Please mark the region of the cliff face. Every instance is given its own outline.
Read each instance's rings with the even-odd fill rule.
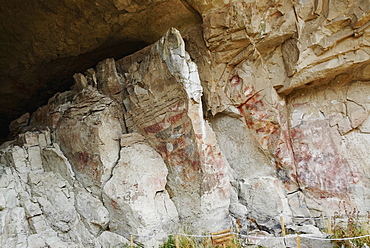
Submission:
[[[74,84],[71,90],[56,94],[34,113],[21,116],[10,124],[14,140],[3,144],[0,151],[1,176],[0,181],[0,217],[3,223],[1,245],[39,247],[46,246],[109,247],[127,242],[130,233],[142,235],[137,240],[148,246],[157,245],[166,239],[166,235],[185,227],[196,233],[217,231],[236,224],[242,230],[257,228],[273,233],[278,233],[279,216],[283,213],[289,225],[292,216],[332,216],[342,202],[350,209],[356,207],[362,214],[370,210],[370,154],[367,150],[370,140],[370,85],[370,6],[367,1],[347,1],[212,1],[187,1],[188,8],[201,14],[203,23],[179,31],[171,27],[157,42],[121,59],[105,59],[92,68],[73,76]],[[130,8],[144,6],[139,3],[131,3]]]
[[[17,1],[2,1],[0,15],[0,78],[2,85],[0,92],[0,142],[7,134],[7,128],[9,122],[25,112],[33,112],[40,106],[46,104],[48,99],[57,92],[67,90],[73,83],[72,77],[74,73],[84,71],[107,57],[121,58],[157,41],[169,28],[174,27],[184,32],[190,27],[202,23],[199,15],[186,1],[176,0],[131,0],[77,1],[69,0],[61,2],[54,2],[39,0]]]

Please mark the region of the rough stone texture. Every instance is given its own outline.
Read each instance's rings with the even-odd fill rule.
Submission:
[[[110,224],[110,230],[117,233],[133,233],[144,236],[157,235],[153,238],[143,237],[139,237],[135,240],[140,240],[150,247],[156,244],[156,240],[163,238],[163,242],[167,240],[167,233],[176,231],[179,223],[178,213],[174,204],[170,199],[167,191],[165,188],[168,171],[166,166],[159,154],[151,147],[148,144],[141,142],[126,145],[120,150],[120,159],[112,172],[112,176],[107,182],[102,189],[104,202],[112,216]],[[121,138],[131,140],[131,138],[125,135]]]
[[[362,148],[367,147],[368,104],[367,83],[369,79],[369,4],[357,1],[293,1],[231,1],[222,7],[216,3],[214,7],[202,7],[204,40],[196,37],[196,31],[187,36],[189,53],[198,65],[207,107],[215,117],[212,121],[221,148],[233,169],[237,169],[234,178],[238,183],[233,185],[238,194],[250,198],[243,203],[249,206],[249,218],[260,219],[259,210],[263,209],[265,216],[278,209],[281,213],[306,216],[322,214],[331,215],[337,210],[340,201],[345,201],[349,208],[358,207],[362,213],[368,211],[368,173],[367,152]],[[272,206],[259,201],[259,193],[267,196],[272,189],[280,191]],[[271,177],[280,179],[275,182],[284,186],[271,186],[262,179]],[[243,130],[245,125],[239,122],[241,115],[250,131],[241,131],[236,139],[233,130]],[[254,172],[247,172],[248,166],[240,166],[254,160]],[[241,144],[248,132],[254,144]],[[290,206],[279,208],[276,204],[286,201],[286,195]],[[247,151],[253,159],[243,157],[237,150]],[[260,148],[264,153],[256,153],[253,145]],[[250,193],[240,191],[240,185],[244,186]],[[227,129],[223,122],[230,123],[232,131]],[[231,125],[230,118],[235,118]],[[255,180],[252,175],[259,175]],[[256,180],[261,181],[253,185]]]
[[[73,140],[58,139],[64,147],[64,154],[60,149],[58,144],[51,141],[50,130],[28,132],[19,135],[17,140],[4,145],[0,151],[1,165],[0,190],[1,238],[0,243],[2,247],[112,247],[112,245],[123,245],[128,242],[126,238],[132,233],[143,235],[157,235],[153,238],[143,238],[135,239],[149,246],[155,246],[167,239],[166,232],[177,230],[179,224],[177,211],[165,188],[166,184],[167,168],[159,154],[144,142],[144,138],[138,134],[122,134],[122,130],[109,120],[102,118],[100,122],[105,128],[105,138],[117,146],[118,150],[102,148],[94,152],[99,156],[93,157],[87,162],[79,159],[74,160],[74,154],[65,146],[81,147],[90,143],[79,136],[70,136]],[[104,167],[104,159],[112,158],[115,151],[117,152],[113,165],[108,169]],[[91,170],[81,170],[81,166],[96,164],[100,161],[102,165]],[[121,135],[117,140],[110,140],[110,134],[116,134],[119,130]],[[54,135],[66,130],[59,124],[60,129],[54,130]],[[81,105],[77,103],[68,107],[80,110]],[[106,176],[105,181],[96,180],[96,175]],[[95,139],[101,138],[97,132],[90,136]],[[67,110],[64,116],[66,120],[70,120]],[[96,99],[91,95],[91,107]],[[100,105],[104,109],[109,110],[110,106]],[[108,144],[107,140],[100,139],[101,146],[104,141]],[[95,118],[91,124],[98,124]],[[99,111],[90,113],[100,114]],[[59,122],[63,123],[64,117]]]
[[[283,215],[287,225],[293,230],[320,236],[312,221],[300,221],[297,228],[294,216],[333,215],[343,203],[351,210],[354,206],[363,213],[370,210],[369,146],[370,142],[369,92],[370,72],[370,6],[367,0],[287,1],[253,1],[229,0],[211,1],[183,0],[173,24],[185,12],[202,19],[202,25],[195,25],[196,21],[181,25],[185,44],[177,30],[171,29],[165,34],[169,23],[157,30],[139,31],[130,37],[143,35],[145,42],[152,43],[153,32],[164,36],[157,42],[121,60],[107,59],[98,63],[96,67],[73,76],[75,83],[71,90],[57,94],[33,114],[24,114],[10,124],[14,140],[3,145],[1,159],[3,170],[0,195],[1,223],[9,223],[10,218],[19,218],[18,222],[3,226],[2,243],[22,246],[25,242],[42,245],[57,242],[80,245],[89,240],[95,244],[117,244],[130,233],[135,232],[145,235],[158,235],[139,242],[156,245],[164,239],[165,233],[186,225],[198,233],[224,229],[232,223],[243,232],[251,230],[264,236],[280,235],[279,215]],[[148,5],[139,1],[113,1],[116,9],[140,19],[152,7],[176,7],[178,2],[153,1]],[[294,238],[288,237],[284,240],[265,241],[263,245],[274,247],[292,244]],[[28,224],[23,219],[31,215],[36,224]],[[305,247],[324,245],[306,240]],[[65,200],[65,209],[58,206],[60,199]],[[59,199],[52,199],[50,195],[57,195]],[[75,232],[82,232],[78,240]],[[82,208],[81,203],[91,204]]]
[[[69,163],[57,144],[51,142],[49,131],[39,132],[26,132],[22,136],[33,137],[32,142],[29,138],[24,142],[14,142],[0,149],[0,164],[1,168],[0,185],[0,203],[1,207],[0,218],[2,224],[0,230],[0,247],[111,247],[111,244],[118,244],[122,245],[129,242],[123,236],[114,234],[107,230],[110,219],[109,213],[100,200],[84,188],[76,179]],[[111,237],[108,241],[106,236]],[[44,142],[34,142],[38,140]]]
[[[304,204],[302,211],[294,208],[293,202],[288,211],[315,214],[331,214],[338,210],[338,201],[345,200],[350,208],[356,206],[366,212],[368,197],[364,185],[368,185],[368,177],[364,171],[368,166],[366,158],[359,161],[354,158],[366,157],[368,152],[359,149],[367,146],[366,128],[368,116],[367,96],[365,86],[358,87],[359,83],[365,85],[369,78],[369,23],[370,13],[368,7],[361,8],[363,2],[359,1],[293,1],[230,1],[222,7],[216,3],[214,7],[203,7],[203,40],[195,37],[196,31],[187,37],[189,53],[198,65],[202,84],[205,89],[206,106],[216,118],[213,122],[217,136],[223,152],[234,170],[243,163],[235,159],[232,143],[239,149],[246,149],[253,158],[260,161],[253,167],[260,173],[252,172],[249,179],[239,168],[235,179],[240,182],[243,177],[248,178],[247,185],[254,180],[252,175],[256,173],[261,181],[263,177],[276,177],[284,186],[281,191],[284,195],[302,191],[301,199]],[[232,131],[226,131],[217,126],[223,122],[230,123],[227,119],[234,118],[240,120],[241,114],[257,145],[263,152],[262,156],[253,150],[253,146],[240,144],[244,136],[240,134],[237,139],[233,138]],[[261,192],[272,187],[267,184],[262,188],[256,183],[255,190]],[[235,119],[232,127],[240,129],[243,125]],[[263,165],[265,160],[269,160],[272,171]],[[272,206],[264,212],[275,211],[276,207]],[[253,206],[253,198],[247,203]],[[285,201],[283,195],[280,200]]]
[[[214,133],[203,117],[201,97],[202,91],[196,65],[190,59],[179,31],[172,29],[141,56],[134,56],[137,62],[132,62],[127,71],[123,71],[126,59],[116,62],[112,59],[103,60],[97,67],[75,75],[75,84],[70,91],[57,94],[28,118],[29,126],[22,125],[14,129],[15,142],[27,145],[28,158],[23,149],[4,144],[5,149],[13,149],[11,155],[4,156],[6,168],[13,165],[5,158],[10,157],[26,186],[35,194],[43,212],[37,214],[39,221],[54,223],[50,227],[44,224],[40,232],[51,229],[57,232],[58,238],[63,233],[75,234],[70,243],[75,243],[79,232],[85,238],[89,236],[91,241],[87,246],[95,246],[100,242],[105,242],[106,238],[99,239],[103,231],[117,234],[116,241],[131,234],[141,235],[135,240],[149,246],[157,246],[167,239],[167,234],[185,228],[197,233],[216,231],[227,227],[232,223],[229,217],[230,189],[227,160],[222,156]],[[172,87],[172,94],[167,94],[163,87]],[[46,172],[30,175],[28,167],[35,171]],[[26,131],[43,128],[51,131]],[[65,234],[60,243],[70,238]],[[78,219],[81,227],[75,225]],[[3,210],[8,208],[2,203]],[[31,204],[30,211],[35,212]]]
[[[128,130],[138,132],[145,136],[149,143],[159,152],[166,163],[169,171],[167,187],[176,206],[181,220],[197,230],[211,231],[224,226],[227,222],[229,199],[229,182],[227,172],[227,162],[220,153],[215,136],[208,124],[203,118],[201,98],[202,91],[196,66],[185,51],[185,46],[179,33],[176,29],[172,29],[152,47],[147,57],[140,63],[133,63],[126,74],[127,100],[124,101],[127,112],[126,117],[126,123]],[[207,225],[210,220],[215,226]]]
[[[8,134],[6,128],[10,121],[27,111],[34,111],[41,105],[45,104],[49,98],[57,92],[66,90],[72,83],[71,77],[77,72],[86,70],[105,58],[110,57],[120,58],[156,41],[170,28],[175,27],[184,32],[192,26],[201,22],[200,16],[186,1],[176,0],[129,1],[125,0],[46,2],[42,0],[33,0],[26,2],[17,0],[12,2],[2,1],[0,16],[0,78],[2,85],[0,92],[0,120],[1,140]]]
[[[368,194],[364,192],[363,185],[369,185],[367,158],[368,154],[362,147],[367,147],[368,141],[368,135],[366,131],[369,103],[368,97],[362,97],[360,92],[368,92],[369,87],[367,82],[353,81],[345,85],[334,82],[315,88],[310,91],[300,90],[290,96],[289,107],[292,111],[291,128],[293,148],[297,163],[298,179],[301,187],[312,198],[322,197],[328,199],[325,207],[346,197],[353,198],[347,203],[357,207],[362,211],[367,211],[368,200]],[[322,209],[315,204],[308,208]]]
[[[74,99],[75,104],[63,113],[63,117],[59,121],[55,132],[56,140],[60,142],[61,148],[74,166],[75,171],[78,172],[77,177],[83,184],[94,192],[99,192],[102,186],[108,179],[111,175],[111,171],[119,157],[120,144],[119,140],[123,132],[122,127],[122,108],[115,103],[112,99],[100,94],[95,90],[89,88],[76,95]]]

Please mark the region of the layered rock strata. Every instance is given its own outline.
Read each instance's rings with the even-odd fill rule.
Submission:
[[[19,216],[15,229],[3,228],[4,238],[2,242],[22,245],[37,236],[46,244],[53,242],[39,237],[44,231],[28,224],[25,218],[43,217],[50,234],[44,237],[59,237],[53,241],[77,245],[85,244],[87,238],[76,239],[70,231],[81,223],[85,227],[78,229],[98,246],[109,247],[106,237],[110,235],[119,243],[132,232],[147,237],[137,239],[147,245],[157,245],[171,232],[187,227],[197,234],[227,228],[232,224],[243,232],[254,229],[276,235],[280,233],[279,218],[282,214],[288,227],[301,232],[292,216],[331,216],[345,204],[347,209],[357,208],[364,215],[369,209],[369,153],[366,148],[369,143],[370,123],[369,119],[370,43],[370,5],[365,1],[227,1],[201,2],[188,0],[189,4],[202,15],[203,24],[183,33],[185,44],[177,30],[171,29],[156,43],[120,60],[106,59],[93,68],[74,76],[75,83],[71,91],[56,94],[48,103],[33,114],[26,114],[11,124],[14,133],[19,133],[17,141],[3,146],[1,156],[3,188],[2,220],[9,220],[13,214]],[[69,195],[67,207],[72,214],[66,216],[61,208],[49,209],[59,204],[50,198],[49,188],[59,195],[59,191],[73,192],[82,199]],[[27,200],[42,207],[33,215],[28,213],[25,204]],[[34,170],[47,179],[44,187],[42,180],[33,178]],[[89,202],[98,208],[87,211],[82,202]],[[297,223],[320,226],[321,222],[311,220]],[[41,136],[51,132],[49,141],[39,141]],[[18,179],[12,184],[7,178],[9,174]],[[23,235],[14,235],[17,227]],[[308,227],[304,232],[318,231]],[[22,191],[29,192],[23,199]],[[61,186],[54,186],[59,179]]]
[[[85,232],[97,242],[88,245],[108,247],[100,238],[101,234],[106,231],[122,239],[133,234],[140,236],[136,239],[148,246],[155,245],[167,238],[167,234],[185,227],[194,232],[210,232],[225,228],[231,224],[229,216],[230,190],[227,160],[222,156],[213,131],[203,117],[201,97],[202,90],[196,66],[185,51],[185,45],[178,30],[171,29],[163,38],[147,49],[142,61],[132,62],[127,71],[124,70],[128,58],[115,62],[112,58],[99,63],[95,70],[90,68],[85,74],[76,74],[73,90],[55,95],[51,100],[32,115],[28,129],[37,128],[51,131],[53,143],[48,136],[49,142],[42,147],[35,141],[38,158],[49,153],[50,147],[57,146],[60,158],[50,157],[32,162],[34,158],[25,154],[23,158],[14,159],[14,163],[9,163],[7,158],[8,150],[24,150],[23,143],[12,143],[3,151],[4,165],[25,176],[25,188],[31,183],[27,181],[34,165],[41,173],[37,179],[42,180],[44,171],[52,171],[55,178],[50,180],[58,184],[59,180],[68,182],[71,189],[81,200],[72,200],[69,207],[74,214],[65,221],[65,230],[56,229],[53,219],[49,220],[45,225],[54,230],[56,236],[71,232],[68,223],[74,223],[78,220],[87,227]],[[90,211],[94,212],[94,204],[89,198],[99,202],[102,208],[98,213],[105,212],[104,224],[95,223]],[[19,140],[40,139],[38,132],[27,132],[18,136]],[[59,241],[70,244],[83,245],[85,240],[76,240],[64,235]],[[29,229],[25,232],[24,243],[28,241],[31,232],[40,233],[23,222],[22,228]],[[59,206],[54,212],[63,215],[66,206],[51,201],[48,207]],[[56,218],[51,212],[42,207],[37,214],[47,218]],[[25,160],[23,166],[31,169],[19,168],[14,164],[20,159]],[[52,191],[57,190],[55,185],[47,185]],[[36,199],[33,204],[43,204]],[[63,201],[56,195],[55,201]],[[76,184],[80,185],[75,190],[72,186]],[[22,209],[22,204],[16,207]],[[31,192],[29,198],[33,200]]]
[[[362,155],[353,155],[361,143],[365,147],[367,143],[366,129],[369,112],[367,105],[366,84],[369,80],[369,5],[359,1],[355,1],[283,2],[279,1],[259,2],[233,1],[222,7],[209,8],[203,5],[203,40],[189,37],[189,52],[194,58],[199,68],[201,80],[205,89],[205,98],[208,108],[215,117],[211,121],[217,129],[216,134],[232,168],[239,172],[249,167],[257,169],[245,174],[236,173],[236,181],[243,185],[245,181],[249,183],[252,176],[258,181],[265,181],[264,176],[278,178],[277,183],[284,185],[282,194],[297,197],[307,209],[290,207],[293,213],[306,212],[331,214],[338,209],[338,202],[344,201],[352,207],[357,205],[363,212],[367,211],[367,196],[359,197],[359,188],[363,189],[368,180],[364,159],[356,160],[356,157],[366,157],[367,151]],[[245,135],[235,139],[234,131],[226,130],[226,123],[232,123],[233,129],[238,129],[249,138],[253,137],[256,143],[245,145]],[[241,161],[243,155],[229,148],[233,146],[250,152],[251,156],[247,156]],[[285,207],[280,207],[278,212],[291,211]],[[254,145],[261,149],[263,153],[255,152]],[[302,200],[301,191],[306,196]]]

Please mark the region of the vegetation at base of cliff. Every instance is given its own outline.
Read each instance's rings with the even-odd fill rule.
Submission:
[[[367,219],[363,221],[361,219],[360,212],[355,208],[351,211],[347,209],[343,203],[345,214],[348,220],[346,225],[342,222],[338,220],[340,215],[337,213],[335,214],[333,222],[333,231],[332,229],[333,234],[328,236],[328,238],[336,239],[358,237],[368,235],[370,234],[369,230],[370,212],[367,213]],[[332,241],[336,248],[344,248],[342,247],[355,248],[368,247],[370,244],[370,237],[347,240]]]
[[[179,247],[182,248],[211,248],[215,247],[212,244],[211,238],[206,238],[202,239],[193,237],[185,236],[179,236]],[[159,248],[175,248],[176,246],[175,240],[174,236],[170,236],[169,239]],[[228,248],[234,247],[236,248],[240,248],[242,247],[240,243],[236,240],[231,241],[233,242],[234,246],[228,245],[225,246]]]
[[[199,248],[204,247],[208,248],[213,246],[205,246],[204,243],[200,243],[200,241],[193,237],[181,236],[179,236],[179,247],[184,248]],[[169,236],[168,240],[161,246],[159,247],[162,248],[175,248],[176,246],[175,240],[174,236]]]

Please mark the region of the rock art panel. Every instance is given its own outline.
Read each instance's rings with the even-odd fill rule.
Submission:
[[[184,31],[185,44],[178,30],[171,29],[157,42],[136,53],[119,60],[107,59],[83,73],[74,74],[75,84],[70,91],[57,94],[33,114],[25,114],[11,124],[14,140],[1,147],[0,216],[2,222],[7,224],[0,239],[2,245],[20,246],[33,243],[42,246],[54,244],[71,245],[104,246],[120,244],[131,233],[147,235],[157,234],[158,238],[140,240],[148,245],[158,245],[168,230],[175,230],[181,225],[190,227],[196,233],[221,230],[234,224],[274,234],[279,232],[278,215],[300,215],[307,216],[331,215],[338,210],[338,204],[344,201],[348,208],[357,207],[363,212],[368,211],[370,202],[369,153],[366,149],[370,143],[369,91],[370,73],[370,8],[365,0],[337,1],[206,1],[190,0],[182,3],[193,13],[199,12],[203,24]],[[133,14],[147,10],[147,6],[135,1],[114,1],[112,7]],[[318,232],[311,226],[300,229],[306,232]],[[58,207],[61,198],[66,208]],[[10,218],[18,218],[18,222],[10,223]],[[25,223],[24,218],[31,218],[31,224]]]
[[[353,81],[343,85],[343,81],[336,83],[334,79],[331,83],[310,90],[306,89],[298,90],[287,99],[291,115],[290,122],[290,129],[294,153],[297,164],[298,182],[302,190],[312,199],[321,197],[321,204],[331,205],[331,202],[336,202],[332,209],[322,210],[330,212],[338,207],[338,201],[343,200],[350,206],[355,206],[363,211],[367,211],[367,191],[369,183],[369,178],[367,174],[368,166],[366,161],[367,153],[360,147],[368,145],[367,133],[361,131],[361,126],[366,126],[366,120],[369,114],[369,99],[360,96],[359,91],[367,91],[369,86],[366,82]],[[359,193],[364,195],[359,197]]]
[[[200,58],[195,48],[196,39],[192,40],[190,52],[198,63],[201,78],[206,94],[207,109],[214,115],[218,113],[235,114],[235,107],[240,109],[240,114],[244,116],[246,123],[259,147],[263,149],[276,167],[276,175],[290,193],[301,191],[312,199],[320,198],[315,205],[310,200],[310,209],[332,209],[342,197],[352,195],[347,200],[349,205],[355,202],[354,195],[359,190],[362,180],[367,184],[367,176],[361,176],[364,167],[369,167],[362,161],[354,162],[349,147],[358,147],[361,142],[367,143],[366,132],[368,109],[366,105],[359,103],[362,93],[347,99],[346,94],[338,95],[339,87],[358,80],[369,80],[366,71],[369,61],[368,22],[370,13],[367,8],[359,8],[361,1],[351,1],[344,3],[336,1],[325,2],[297,1],[293,3],[281,2],[234,1],[226,5],[205,10],[203,14],[204,22],[203,30],[204,46],[198,45],[202,49],[209,49],[206,58]],[[326,103],[320,95],[320,103],[316,104],[317,98],[310,98],[293,104],[289,101],[301,93],[297,88],[308,88],[307,92],[317,85],[335,84],[338,89]],[[311,105],[304,112],[304,121],[300,123],[302,105]],[[316,117],[318,104],[325,117]],[[279,23],[277,28],[268,27],[273,23]],[[223,148],[227,158],[231,152]],[[304,178],[316,170],[313,177]],[[354,141],[357,134],[360,141]],[[349,87],[351,92],[357,87]],[[345,137],[351,137],[350,143]],[[318,89],[315,94],[321,95]],[[324,178],[325,173],[331,174]]]
[[[138,132],[145,136],[149,144],[159,152],[167,165],[169,170],[167,189],[179,213],[180,220],[196,230],[220,229],[228,225],[229,187],[229,181],[227,173],[227,162],[221,154],[214,134],[208,124],[203,118],[201,97],[202,91],[196,66],[185,51],[185,45],[178,30],[172,29],[167,32],[165,36],[152,46],[147,56],[137,63],[133,63],[127,71],[119,71],[126,76],[127,98],[124,102],[127,113],[125,114],[128,130]],[[215,225],[211,227],[205,223],[214,223]],[[124,68],[118,64],[117,68]]]
[[[145,235],[160,235],[150,239],[141,241],[147,245],[156,246],[166,238],[165,234],[184,225],[196,232],[215,231],[229,227],[230,186],[227,161],[222,154],[218,146],[215,134],[203,117],[201,96],[202,90],[196,66],[185,51],[185,45],[178,31],[172,28],[162,39],[142,52],[139,60],[133,55],[130,67],[123,61],[106,60],[98,64],[96,68],[74,75],[75,84],[70,91],[56,94],[47,105],[40,108],[29,117],[29,125],[20,129],[29,130],[42,127],[50,130],[51,136],[43,149],[34,146],[46,143],[29,131],[16,138],[29,144],[28,153],[34,154],[29,161],[31,168],[44,170],[54,177],[61,177],[70,187],[77,183],[88,191],[77,189],[73,191],[73,200],[69,206],[72,216],[63,215],[63,209],[53,209],[48,197],[40,198],[50,216],[39,221],[55,221],[53,228],[59,232],[72,232],[73,228],[67,223],[74,223],[81,217],[80,223],[87,228],[79,231],[95,237],[92,242],[103,242],[98,236],[108,229],[120,236],[128,237],[130,233]],[[23,173],[25,161],[15,158],[16,166]],[[22,179],[27,183],[29,178],[22,174]],[[93,204],[96,214],[91,214]],[[21,148],[18,155],[23,157]],[[60,215],[60,219],[51,219]],[[52,190],[56,187],[49,185]],[[43,190],[40,195],[46,194]]]
[[[118,159],[120,147],[119,140],[123,132],[123,126],[122,107],[112,99],[101,94],[93,88],[88,87],[75,96],[73,104],[63,113],[63,117],[59,121],[55,131],[55,138],[60,144],[62,150],[70,160],[77,177],[85,186],[89,188],[98,195],[101,187],[111,175],[111,171]]]
[[[341,155],[340,150],[338,152],[336,141],[340,140],[339,134],[331,131],[328,121],[322,120],[314,120],[305,122],[298,126],[291,129],[295,159],[297,163],[298,180],[301,188],[312,193],[318,193],[321,197],[339,195],[346,195],[351,185],[357,183],[359,179],[356,172],[352,170],[346,159]]]

